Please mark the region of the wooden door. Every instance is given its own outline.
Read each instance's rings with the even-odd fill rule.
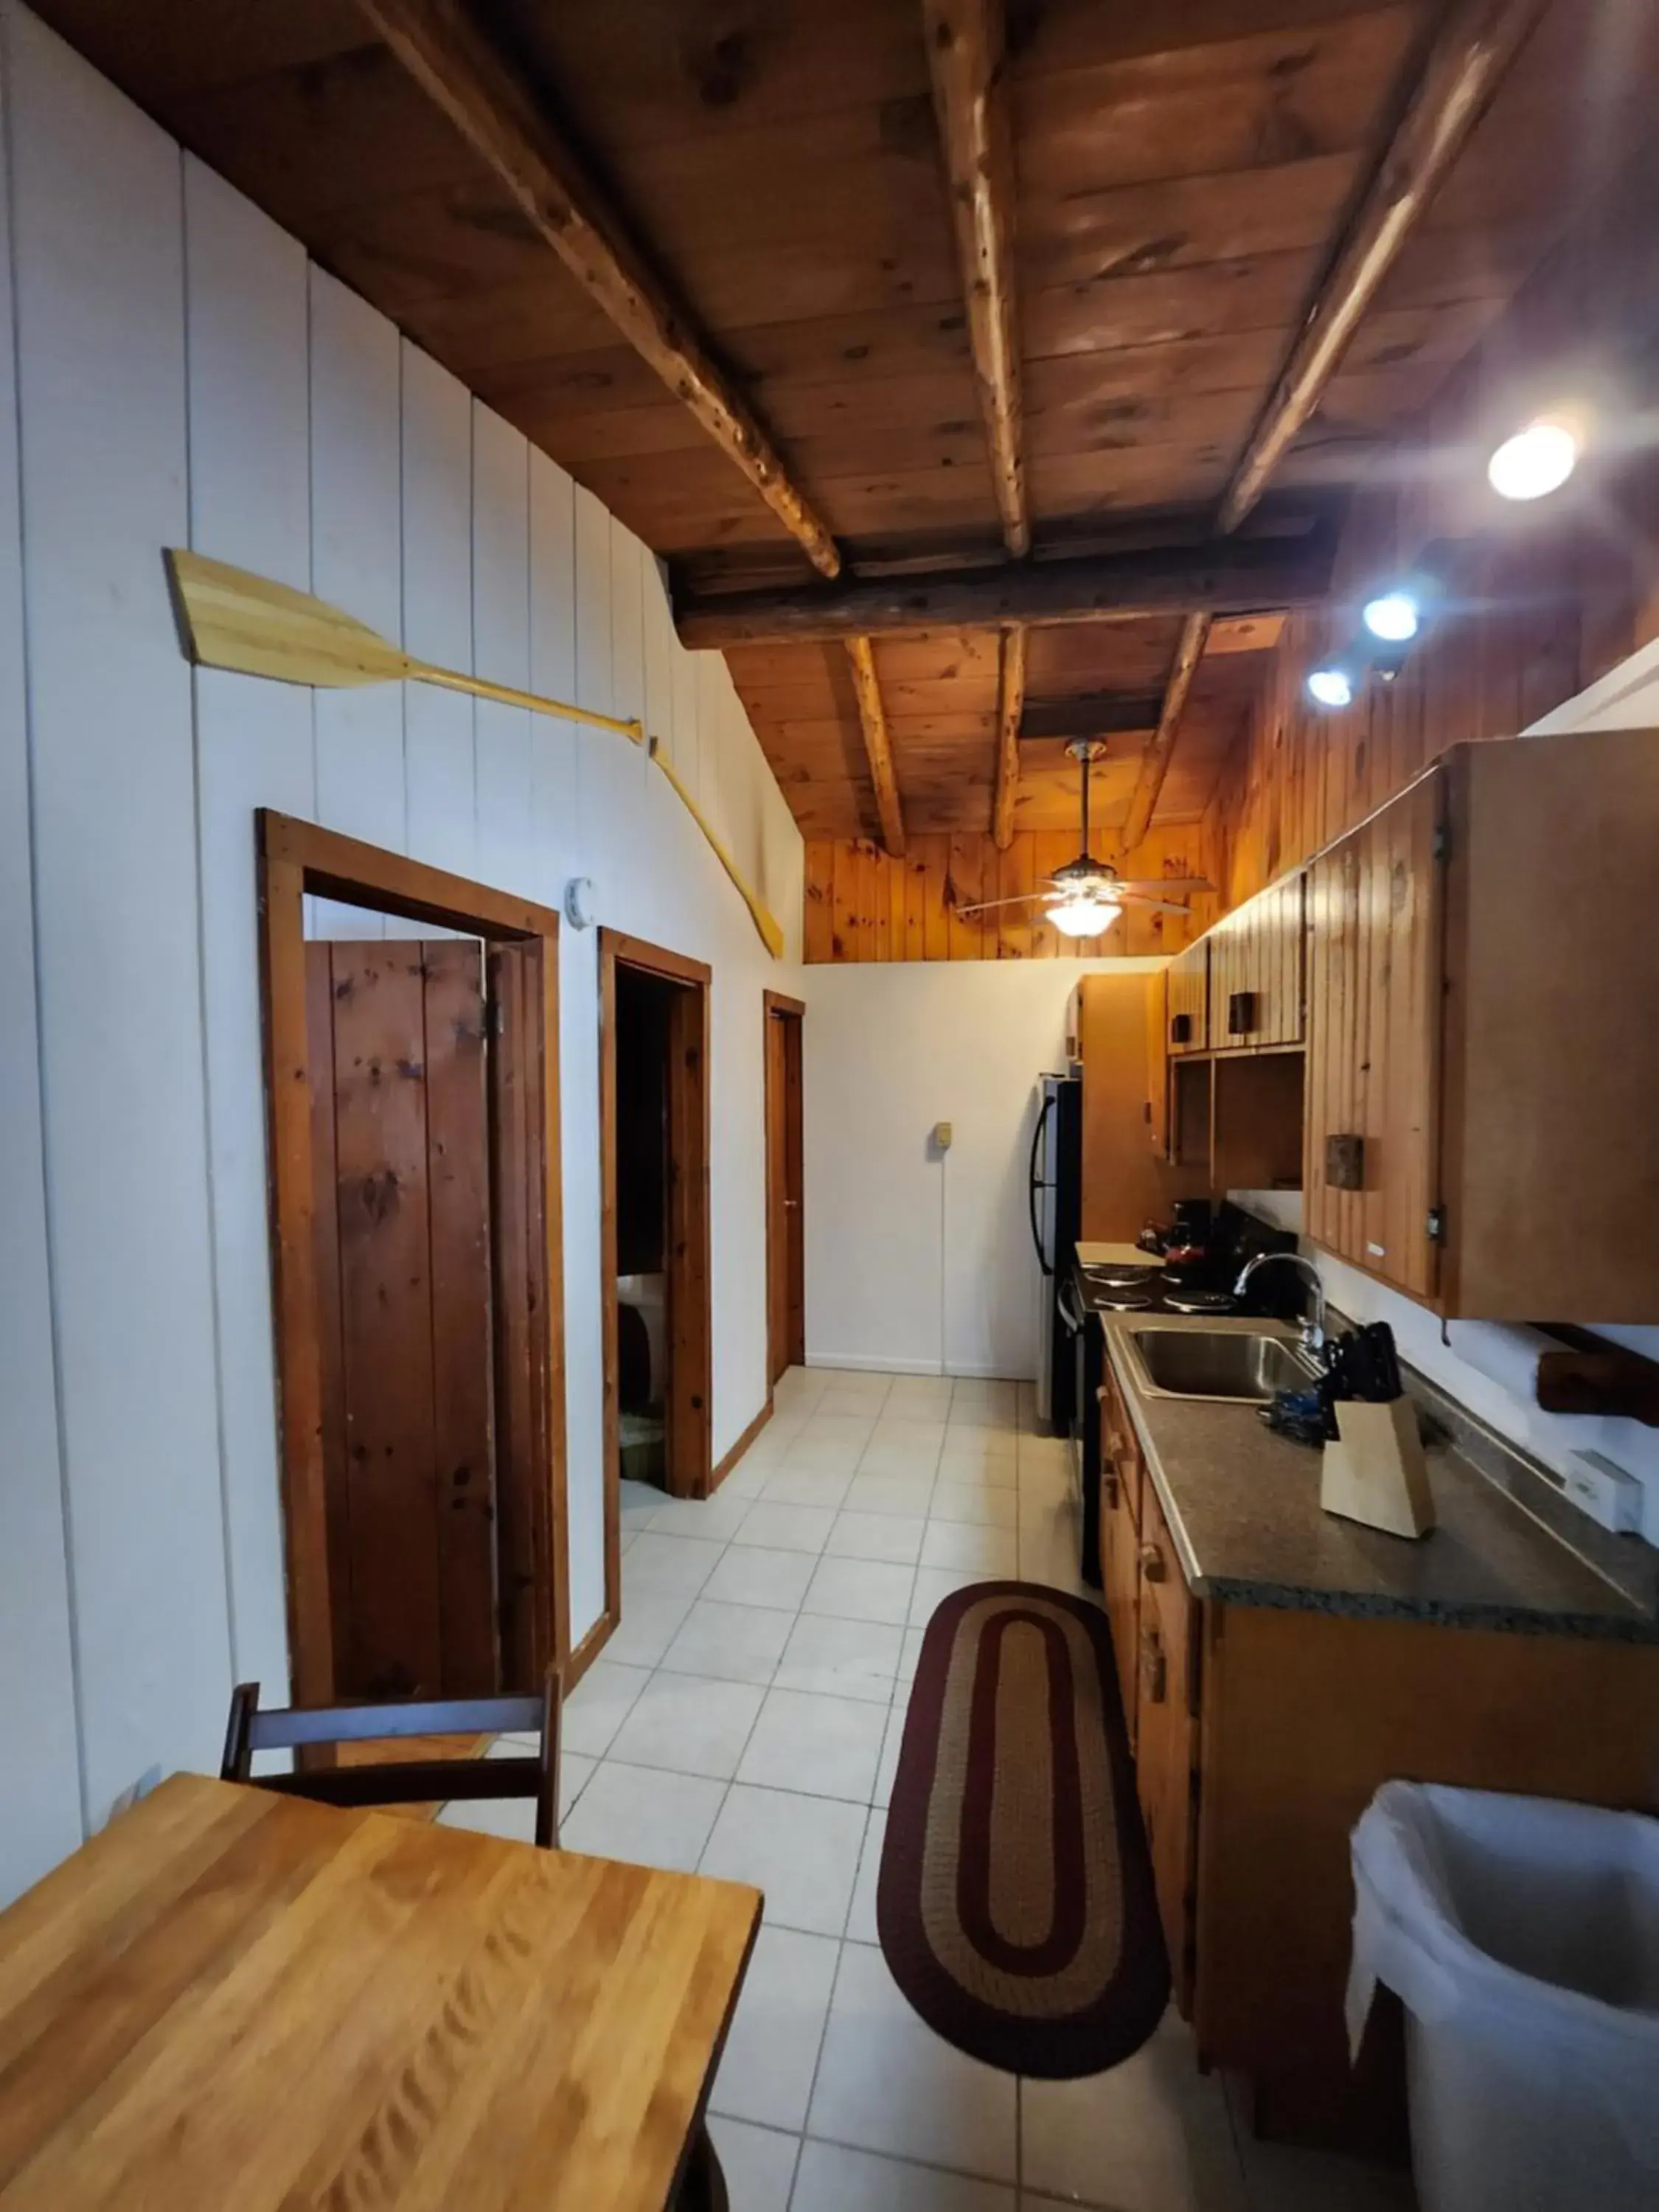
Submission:
[[[1304,1220],[1310,1239],[1412,1296],[1431,1299],[1437,1288],[1437,1250],[1430,1220],[1437,1199],[1438,1067],[1443,954],[1441,824],[1443,778],[1426,776],[1314,864],[1309,886],[1309,1011]]]
[[[312,1073],[315,1247],[320,1320],[323,1440],[337,1698],[474,1694],[501,1682],[494,1540],[495,1479],[491,1398],[490,1197],[482,946],[471,940],[307,944],[307,1013]]]
[[[769,1382],[775,1383],[790,1365],[804,1364],[804,1177],[802,1079],[802,1014],[799,1005],[767,994],[765,1079],[768,1217]]]

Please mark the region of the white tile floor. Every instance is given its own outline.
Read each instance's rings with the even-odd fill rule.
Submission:
[[[1197,2074],[1188,2033],[1173,2014],[1147,2049],[1109,2075],[1068,2083],[1018,2081],[957,2053],[920,2021],[896,1987],[876,1941],[874,1889],[903,1713],[927,1618],[945,1595],[971,1581],[1012,1574],[1077,1591],[1079,1531],[1065,1446],[1034,1433],[1029,1391],[1006,1382],[793,1370],[778,1385],[775,1417],[709,1503],[667,1503],[658,1492],[623,1483],[623,1624],[568,1702],[563,1766],[566,1847],[753,1882],[766,1892],[765,1918],[710,2105],[735,2212],[1037,2212],[1066,2204],[1138,2212],[1403,2212],[1410,2192],[1367,2170],[1256,2145],[1237,2124],[1219,2080]],[[441,1817],[529,1838],[530,1805],[453,1806]]]

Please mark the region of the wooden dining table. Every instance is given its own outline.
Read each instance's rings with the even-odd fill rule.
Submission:
[[[761,1915],[753,1888],[358,1811],[337,1810],[244,1786],[179,1774],[115,1822],[0,1916],[0,2212],[301,2212],[378,2208],[400,2212],[658,2212],[672,2202],[702,2113]]]

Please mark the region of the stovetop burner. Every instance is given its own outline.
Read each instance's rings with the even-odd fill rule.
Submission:
[[[1193,1269],[1179,1267],[1164,1269],[1100,1264],[1078,1268],[1088,1304],[1097,1311],[1111,1313],[1164,1312],[1186,1316],[1226,1315],[1237,1310],[1237,1301],[1227,1289],[1194,1279]]]
[[[1236,1300],[1230,1293],[1221,1290],[1206,1290],[1188,1285],[1176,1286],[1164,1285],[1159,1302],[1163,1310],[1186,1316],[1227,1315],[1236,1311]]]

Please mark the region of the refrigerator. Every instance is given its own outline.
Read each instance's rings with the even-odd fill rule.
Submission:
[[[1030,1166],[1030,1213],[1039,1267],[1039,1352],[1036,1384],[1037,1416],[1045,1432],[1064,1436],[1070,1432],[1077,1383],[1074,1340],[1065,1320],[1064,1303],[1073,1297],[1071,1281],[1081,1221],[1082,1137],[1082,1079],[1077,1075],[1045,1074],[1039,1080]]]

